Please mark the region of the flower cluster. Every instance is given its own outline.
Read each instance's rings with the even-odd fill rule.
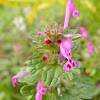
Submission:
[[[89,55],[93,55],[94,51],[95,53],[94,47],[88,34],[85,28],[84,27],[80,27],[80,31],[82,32],[82,39],[87,38],[88,42],[87,44],[88,48],[88,53]]]
[[[43,87],[43,83],[40,81],[37,85],[37,89],[36,90],[37,92],[35,98],[37,100],[42,100],[42,95],[45,95],[47,92],[47,88],[45,88]]]
[[[63,68],[63,70],[67,72],[71,71],[72,67],[75,69],[77,69],[79,65],[79,62],[76,60],[71,59],[72,57],[72,55],[71,50],[73,46],[72,41],[68,40],[65,40],[61,43],[60,48],[60,56],[59,60],[62,61],[64,57],[68,60],[67,61],[64,65]]]
[[[67,26],[68,27],[70,17],[71,13],[73,17],[80,17],[80,13],[77,9],[75,4],[73,4],[73,1],[75,0],[68,0],[67,4],[66,5],[66,12],[64,26],[64,30]]]

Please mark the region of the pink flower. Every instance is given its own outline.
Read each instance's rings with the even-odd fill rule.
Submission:
[[[40,80],[37,85],[37,92],[40,91],[43,86],[43,84]]]
[[[64,40],[61,44],[61,47],[65,49],[72,49],[73,46],[72,41],[71,41],[67,39],[68,40]]]
[[[79,65],[79,62],[76,60],[72,60],[72,65],[74,69],[77,69]]]
[[[79,12],[76,8],[76,5],[74,4],[73,3],[74,0],[68,0],[68,2],[66,4],[66,12],[65,16],[64,29],[67,27],[68,27],[70,16],[72,13],[73,17],[80,17],[80,13]]]
[[[51,40],[46,40],[45,43],[46,45],[50,45],[51,44]]]
[[[47,57],[45,56],[43,56],[42,60],[45,61],[47,60]]]
[[[74,69],[77,69],[79,65],[79,62],[76,60],[70,59],[64,64],[63,69],[65,72],[70,72],[73,66]]]
[[[16,45],[15,43],[13,47],[16,52],[20,50],[21,48],[20,44],[16,43]]]
[[[44,95],[47,93],[47,88],[42,87],[40,91],[41,94]]]
[[[13,84],[13,87],[17,87],[18,83],[17,78],[20,78],[24,76],[28,73],[28,71],[23,73],[22,74],[13,76],[12,80]]]
[[[45,95],[47,92],[47,88],[45,88],[44,89],[43,84],[40,80],[40,82],[38,82],[36,91],[37,91],[35,98],[37,100],[42,100],[42,95]]]
[[[80,31],[82,32],[82,39],[87,38],[89,40],[90,40],[89,36],[87,32],[84,27],[80,27]]]
[[[17,87],[18,86],[18,82],[16,78],[14,78],[12,79],[13,83],[13,87]]]
[[[87,47],[88,45],[88,53],[89,55],[93,55],[94,51],[95,53],[94,47],[88,34],[84,27],[80,27],[80,31],[82,32],[82,39],[87,38],[88,40]]]
[[[69,40],[64,40],[60,45],[60,53],[61,51],[60,57],[61,55],[60,60],[62,57],[62,55],[66,58],[68,59],[72,57],[71,50],[73,45],[71,41]]]
[[[80,13],[79,10],[75,9],[77,10],[74,10],[73,14],[72,12],[73,17],[80,17]]]
[[[35,98],[37,100],[42,100],[42,94],[37,92]]]
[[[74,0],[68,0],[68,3],[73,3]]]
[[[70,72],[72,67],[72,64],[68,61],[64,64],[63,69],[65,72]]]
[[[94,49],[92,42],[89,41],[87,44],[87,45],[89,48],[90,49]]]
[[[93,55],[94,51],[95,53],[94,47],[91,41],[90,40],[87,44],[89,52],[88,50],[88,54],[90,55]]]

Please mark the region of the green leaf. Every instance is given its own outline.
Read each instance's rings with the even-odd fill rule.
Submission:
[[[76,35],[74,34],[78,31],[75,29],[71,29],[68,27],[64,29],[64,34],[67,35],[65,34],[69,34]]]
[[[50,50],[48,51],[53,50],[56,48],[50,45],[44,45],[41,47],[39,47],[37,48],[41,50],[42,48],[44,52],[44,50]]]
[[[34,94],[34,93],[36,90],[36,84],[32,84],[30,85],[26,85],[21,88],[20,91],[23,96],[29,96],[33,94]]]
[[[70,32],[70,28],[68,27],[64,29],[64,34],[68,34]]]
[[[77,29],[71,29],[69,33],[70,34],[75,35],[75,34],[77,31]]]
[[[23,69],[22,67],[18,73],[18,75],[24,73],[27,69],[28,68],[29,68],[30,72],[26,75],[20,78],[18,78],[18,82],[25,82],[27,83],[30,82],[28,83],[32,82],[36,83],[37,82],[40,80],[40,74],[37,75],[36,73],[36,77],[34,74],[34,76],[30,74],[31,70],[33,70],[33,67],[25,67]]]
[[[93,93],[95,89],[95,86],[91,79],[87,77],[79,75],[75,75],[73,79],[74,82],[74,86],[69,90],[71,94],[71,95],[75,96],[79,96],[84,99],[91,99],[93,97]]]
[[[32,34],[29,35],[29,39],[30,38],[35,41],[39,42],[44,40],[44,37],[37,34],[32,33]]]
[[[38,59],[42,57],[42,55],[33,55],[29,57],[28,60]]]
[[[30,45],[33,45],[34,47],[38,47],[42,46],[38,43],[34,41],[35,42],[31,42]]]
[[[28,98],[28,100],[35,100],[35,97],[36,93],[33,94],[33,95]]]
[[[56,100],[53,93],[47,93],[45,96],[44,94],[42,100]]]
[[[73,74],[70,72],[64,72],[64,77],[69,81],[71,81],[73,78]]]
[[[33,34],[32,32],[32,34],[28,36],[32,39],[34,40],[30,43],[30,44],[34,46],[35,47],[42,47],[40,46],[44,45],[44,37],[37,34]]]
[[[77,96],[75,97],[72,95],[67,91],[63,92],[61,92],[61,95],[63,96],[58,96],[57,92],[55,92],[55,96],[56,100],[82,100]]]
[[[52,67],[48,70],[43,71],[42,76],[42,80],[46,85],[51,86],[57,85],[57,82],[58,84],[60,80],[64,71],[63,70],[61,66],[59,65],[52,65]]]
[[[56,26],[59,25],[55,22],[54,21],[51,25],[52,30],[53,29],[58,27]]]
[[[82,37],[81,36],[80,34],[79,34],[74,34],[72,40],[74,40]]]
[[[71,72],[74,74],[80,74],[80,69],[79,68],[77,69],[72,68]]]
[[[28,62],[27,63],[28,66],[32,67],[36,67],[36,64],[39,64],[42,60],[42,58],[37,58],[39,59],[33,59]]]
[[[72,53],[74,53],[78,48],[80,41],[79,39],[75,40],[74,39],[74,44],[72,49]]]
[[[36,64],[32,70],[31,69],[30,74],[33,75],[31,76],[36,75],[42,71],[43,71],[43,67],[46,66],[46,63],[39,63],[37,64]]]
[[[73,53],[72,56],[73,59],[77,59],[77,60],[81,59],[81,56],[79,54],[75,53]]]

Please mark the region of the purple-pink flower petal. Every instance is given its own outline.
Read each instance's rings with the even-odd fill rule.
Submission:
[[[72,60],[72,65],[74,69],[77,69],[79,66],[79,62],[76,60]]]
[[[71,59],[72,55],[71,50],[69,49],[65,49],[60,46],[60,51],[63,56],[68,59]]]
[[[73,43],[72,45],[72,41],[71,41],[67,39],[68,40],[64,40],[61,44],[61,47],[65,49],[72,49]]]
[[[63,69],[65,72],[70,72],[72,67],[72,64],[68,61],[64,64]]]
[[[66,11],[64,25],[64,30],[67,26],[68,27],[70,16],[71,14],[75,17],[79,17],[80,15],[79,11],[76,9],[76,5],[74,4],[73,3],[74,0],[68,0],[68,2],[66,4]],[[73,13],[74,14],[72,14],[72,13]]]
[[[37,92],[39,92],[43,86],[43,84],[40,80],[37,85]]]
[[[44,95],[47,93],[47,88],[42,87],[40,91],[41,94]]]
[[[94,51],[95,53],[94,47],[91,41],[90,40],[87,44],[88,48],[88,53],[89,55],[93,55]]]
[[[35,96],[35,100],[42,100],[42,94],[37,92]]]
[[[60,45],[60,57],[61,61],[63,57],[62,58],[62,54],[65,58],[70,59],[72,57],[71,50],[71,49],[73,45],[71,41],[69,40],[64,40]]]
[[[94,48],[93,44],[91,44],[93,43],[89,41],[87,44],[87,45],[89,48],[89,49],[93,50]]]
[[[68,3],[73,3],[74,0],[68,0]]]
[[[20,78],[26,75],[28,72],[25,72],[19,75],[16,75],[12,77],[12,82],[14,87],[17,87],[18,83],[17,78]]]
[[[14,79],[12,79],[13,85],[13,87],[17,87],[18,86],[18,82],[16,78]]]
[[[79,10],[75,9],[75,12],[74,10],[72,14],[73,16],[74,17],[80,17],[80,13]]]
[[[82,39],[87,38],[90,42],[90,38],[87,32],[84,27],[80,27],[80,31],[82,32]]]

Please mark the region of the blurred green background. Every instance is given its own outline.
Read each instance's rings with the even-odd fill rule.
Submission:
[[[64,21],[66,5],[67,0],[0,0],[0,100],[27,100],[27,98],[23,97],[20,93],[20,87],[24,84],[19,84],[18,88],[13,88],[11,79],[13,75],[14,75],[18,72],[20,68],[25,66],[25,63],[24,63],[27,59],[29,55],[34,54],[34,52],[33,48],[29,44],[31,40],[29,39],[28,35],[33,32],[41,31],[42,27],[44,27],[49,24],[55,21],[63,25]],[[83,26],[84,27],[86,28],[90,36],[95,48],[96,52],[96,54],[92,56],[88,56],[87,51],[88,53],[88,49],[86,45],[87,40],[82,40],[81,45],[79,48],[79,51],[78,51],[81,56],[81,60],[84,65],[84,69],[85,69],[83,74],[92,78],[96,85],[96,89],[94,92],[94,98],[91,100],[100,100],[100,1],[98,0],[74,0],[74,2],[77,6],[77,7],[80,12],[80,18],[75,18],[71,17],[70,22],[70,27],[78,29],[78,33],[79,31],[79,27]]]

